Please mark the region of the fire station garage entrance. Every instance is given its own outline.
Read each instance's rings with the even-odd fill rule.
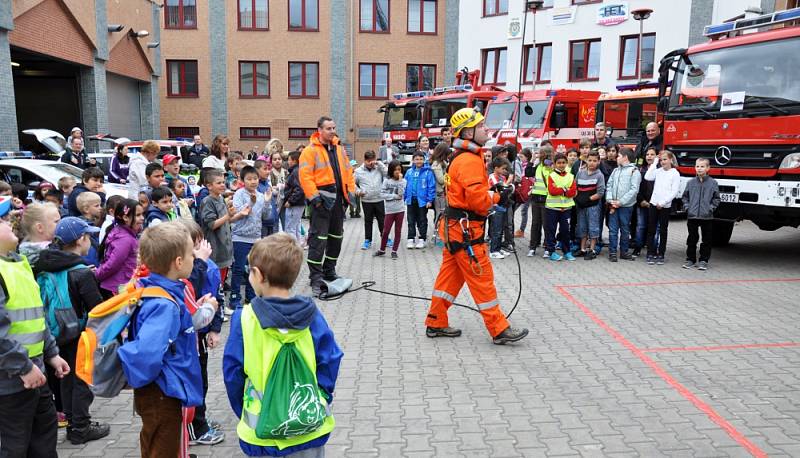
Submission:
[[[133,140],[138,140],[143,138],[142,134],[139,80],[129,78],[106,72],[106,78],[108,101],[109,134],[120,137],[127,137]]]
[[[19,137],[21,150],[36,151],[41,147],[32,136],[20,134],[24,129],[45,128],[59,132],[66,137],[73,126],[81,126],[79,77],[80,66],[68,63],[48,57],[18,49],[12,47],[11,52],[12,69],[18,127],[20,132]]]

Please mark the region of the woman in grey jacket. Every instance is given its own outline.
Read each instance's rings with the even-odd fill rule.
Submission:
[[[434,202],[435,215],[434,224],[434,228],[438,227],[438,222],[446,207],[445,190],[444,191],[445,177],[448,163],[447,160],[451,152],[450,146],[445,142],[440,142],[435,148],[431,157],[431,165],[430,167],[434,174],[436,183],[436,196]],[[438,231],[434,229],[434,241],[437,246],[443,246],[441,240],[439,240]]]

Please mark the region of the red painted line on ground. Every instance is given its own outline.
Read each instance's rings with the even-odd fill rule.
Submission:
[[[724,279],[702,280],[683,280],[651,282],[616,283],[598,284],[584,284],[562,285],[556,285],[555,288],[567,288],[572,289],[576,288],[605,287],[631,287],[654,286],[684,285],[703,284],[718,284],[741,283],[765,283],[788,282],[800,282],[800,278],[765,278],[763,279]]]
[[[732,425],[715,411],[712,407],[705,403],[687,388],[675,379],[648,356],[620,333],[609,325],[584,304],[573,296],[563,287],[556,287],[560,294],[577,307],[588,317],[637,357],[680,394],[697,408],[708,416],[708,418],[719,426],[734,440],[754,456],[759,457],[767,457],[766,453],[750,441]]]
[[[715,351],[724,350],[747,349],[774,348],[799,347],[800,343],[796,342],[786,342],[782,343],[745,344],[731,345],[709,346],[687,347],[666,347],[641,349],[642,352],[676,352]]]

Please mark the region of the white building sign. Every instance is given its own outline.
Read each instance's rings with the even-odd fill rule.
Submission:
[[[570,6],[572,7],[558,8],[553,8],[549,17],[550,21],[550,25],[556,26],[557,25],[563,25],[570,24],[574,23],[577,9],[577,6]]]
[[[596,24],[604,26],[610,26],[617,25],[628,20],[629,10],[627,2],[618,2],[616,3],[599,5],[597,8],[597,17]]]
[[[521,21],[520,17],[512,17],[509,21],[507,39],[517,39],[522,37],[522,30]]]

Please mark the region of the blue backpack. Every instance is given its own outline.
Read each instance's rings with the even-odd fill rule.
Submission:
[[[37,276],[36,280],[40,290],[40,295],[45,309],[45,321],[51,334],[59,345],[72,341],[78,338],[86,323],[86,317],[78,317],[72,304],[69,294],[68,273],[73,270],[87,268],[84,264],[80,264],[58,272],[40,272]]]

